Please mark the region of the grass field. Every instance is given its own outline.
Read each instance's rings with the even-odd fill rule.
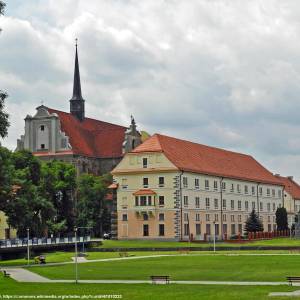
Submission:
[[[63,284],[51,283],[40,283],[36,284],[30,283],[18,283],[10,279],[4,278],[0,275],[0,297],[4,299],[6,295],[14,296],[15,295],[22,295],[27,296],[31,295],[40,296],[39,299],[48,299],[42,295],[74,295],[78,296],[89,295],[122,295],[122,300],[138,300],[142,299],[151,300],[176,300],[183,299],[196,300],[200,299],[205,300],[258,300],[265,300],[269,299],[268,292],[276,292],[293,291],[297,289],[292,287],[284,286],[260,286],[256,287],[238,286],[212,286],[190,285],[186,286],[178,285],[164,285],[136,284],[131,285],[121,284],[79,284],[67,283]],[[297,298],[277,297],[273,299],[280,300],[295,299]]]
[[[195,256],[191,254],[187,255],[164,257],[146,258],[134,260],[124,260],[78,264],[80,279],[148,279],[152,275],[170,275],[172,280],[214,280],[237,281],[285,281],[285,276],[300,276],[300,272],[299,268],[300,262],[300,255],[280,256],[281,255],[264,256],[231,256],[219,255]],[[55,279],[74,279],[74,264],[67,265],[34,267],[30,267],[30,270],[48,278]]]
[[[102,248],[139,248],[146,247],[150,248],[155,247],[160,247],[164,248],[171,247],[211,247],[213,246],[212,242],[207,243],[191,242],[193,243],[186,242],[164,241],[142,240],[104,240],[103,243]],[[218,247],[231,247],[254,246],[279,246],[277,247],[284,246],[300,246],[300,239],[280,238],[276,238],[276,239],[255,241],[251,242],[239,243],[232,243],[220,242],[215,245]]]

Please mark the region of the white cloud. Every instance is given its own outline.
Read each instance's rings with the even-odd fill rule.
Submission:
[[[293,161],[298,163],[300,116],[300,61],[299,22],[300,4],[297,0],[286,2],[276,0],[264,1],[190,0],[159,0],[155,1],[137,0],[126,1],[90,0],[31,0],[25,1],[9,0],[6,16],[0,19],[0,25],[3,29],[0,39],[1,56],[0,67],[1,88],[9,92],[8,104],[12,125],[4,144],[14,148],[18,136],[23,133],[23,119],[27,113],[33,114],[42,99],[48,106],[68,111],[68,101],[71,96],[74,56],[74,38],[79,37],[79,52],[83,94],[87,105],[87,115],[109,121],[126,125],[133,113],[140,128],[152,132],[159,132],[252,154],[276,173],[294,174],[300,180],[300,172]]]

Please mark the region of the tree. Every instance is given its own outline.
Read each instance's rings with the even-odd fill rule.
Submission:
[[[4,138],[5,137],[7,136],[7,130],[9,126],[8,115],[4,110],[5,104],[5,99],[7,98],[7,94],[4,92],[0,90],[0,137]],[[0,15],[3,15],[4,13],[5,3],[1,1],[0,2]],[[0,27],[0,31],[1,33],[1,29]]]
[[[74,165],[64,162],[55,160],[42,164],[41,172],[41,183],[40,187],[42,196],[52,203],[55,210],[54,217],[48,221],[49,231],[52,233],[65,233],[73,231],[75,223],[74,206],[74,202],[76,187],[76,173]]]
[[[96,176],[89,174],[82,174],[78,180],[78,188],[77,197],[78,201],[77,208],[78,213],[77,218],[77,225],[80,226],[89,227],[93,228],[93,233],[97,236],[102,236],[103,231],[108,231],[110,228],[110,216],[108,208],[106,204],[105,197],[107,193],[107,189],[109,177],[105,176]]]
[[[288,228],[288,224],[287,213],[286,208],[282,207],[278,207],[276,211],[276,218],[277,230],[287,230]]]
[[[264,231],[263,230],[263,225],[254,209],[252,211],[249,216],[245,224],[245,230],[247,233],[252,232]]]

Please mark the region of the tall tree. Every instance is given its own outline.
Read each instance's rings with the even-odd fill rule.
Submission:
[[[62,233],[72,232],[75,224],[74,205],[76,204],[74,203],[76,187],[76,173],[74,165],[59,161],[54,160],[43,164],[41,169],[42,173],[41,186],[43,197],[50,200],[54,207],[55,211],[55,215],[53,219],[48,222],[50,232],[55,233],[59,231]]]
[[[245,230],[247,233],[252,232],[264,231],[263,230],[263,225],[254,209],[252,211],[249,216],[245,224]]]
[[[6,201],[11,194],[12,190],[12,186],[14,169],[12,158],[12,154],[9,150],[5,148],[0,146],[0,211],[1,209],[2,211],[5,206]]]
[[[282,207],[278,207],[276,211],[276,220],[277,230],[287,230],[288,228],[288,224],[287,213],[286,208]]]
[[[107,188],[109,180],[108,176],[96,176],[89,174],[82,174],[78,180],[78,190],[77,197],[78,201],[77,208],[78,213],[77,220],[77,226],[91,227],[93,229],[93,233],[97,236],[102,236],[103,232],[110,230],[110,214],[108,208],[106,204],[105,197],[107,193]]]
[[[3,138],[7,136],[7,130],[9,126],[8,114],[4,111],[5,105],[5,99],[7,98],[7,94],[0,89],[0,138],[1,136]],[[1,1],[0,2],[0,15],[3,15],[4,13],[5,3]],[[1,33],[1,29],[0,27],[0,31]]]

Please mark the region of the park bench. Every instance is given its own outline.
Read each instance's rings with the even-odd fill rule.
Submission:
[[[181,249],[177,252],[179,252],[179,254],[189,254],[190,252],[190,250],[188,249]]]
[[[122,257],[129,257],[136,256],[134,254],[130,254],[127,252],[119,252],[119,256]]]
[[[300,276],[290,276],[286,277],[288,282],[289,282],[292,287],[292,283],[295,282],[300,282]]]
[[[170,280],[170,276],[168,275],[153,275],[150,277],[152,281],[152,284],[159,282],[163,282],[164,283],[169,284]]]
[[[4,277],[10,277],[10,275],[6,270],[2,270]]]

